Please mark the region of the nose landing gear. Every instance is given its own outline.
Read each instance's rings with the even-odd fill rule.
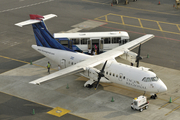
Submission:
[[[150,97],[152,99],[156,99],[157,97],[157,95],[155,94]]]

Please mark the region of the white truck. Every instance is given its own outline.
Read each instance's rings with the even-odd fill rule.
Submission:
[[[147,101],[147,97],[142,95],[137,98],[134,98],[133,101],[133,103],[131,103],[131,108],[134,110],[139,110],[141,112],[145,109],[147,109],[149,105],[149,102]]]

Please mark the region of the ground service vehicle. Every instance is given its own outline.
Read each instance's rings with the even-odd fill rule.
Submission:
[[[139,110],[141,112],[145,109],[147,109],[149,105],[149,101],[148,103],[147,98],[146,96],[141,96],[143,95],[139,96],[138,98],[134,98],[133,101],[132,105],[131,103],[131,108],[135,110]]]

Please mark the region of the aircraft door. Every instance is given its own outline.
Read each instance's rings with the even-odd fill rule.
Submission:
[[[119,81],[122,81],[123,77],[123,74],[121,72],[119,75]]]
[[[66,60],[64,59],[63,58],[60,62],[61,69],[62,68],[66,68]]]

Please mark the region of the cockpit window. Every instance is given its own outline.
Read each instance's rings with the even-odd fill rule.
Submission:
[[[151,77],[151,80],[154,81],[158,81],[158,77]]]
[[[141,80],[145,82],[158,81],[158,77],[145,77]]]

